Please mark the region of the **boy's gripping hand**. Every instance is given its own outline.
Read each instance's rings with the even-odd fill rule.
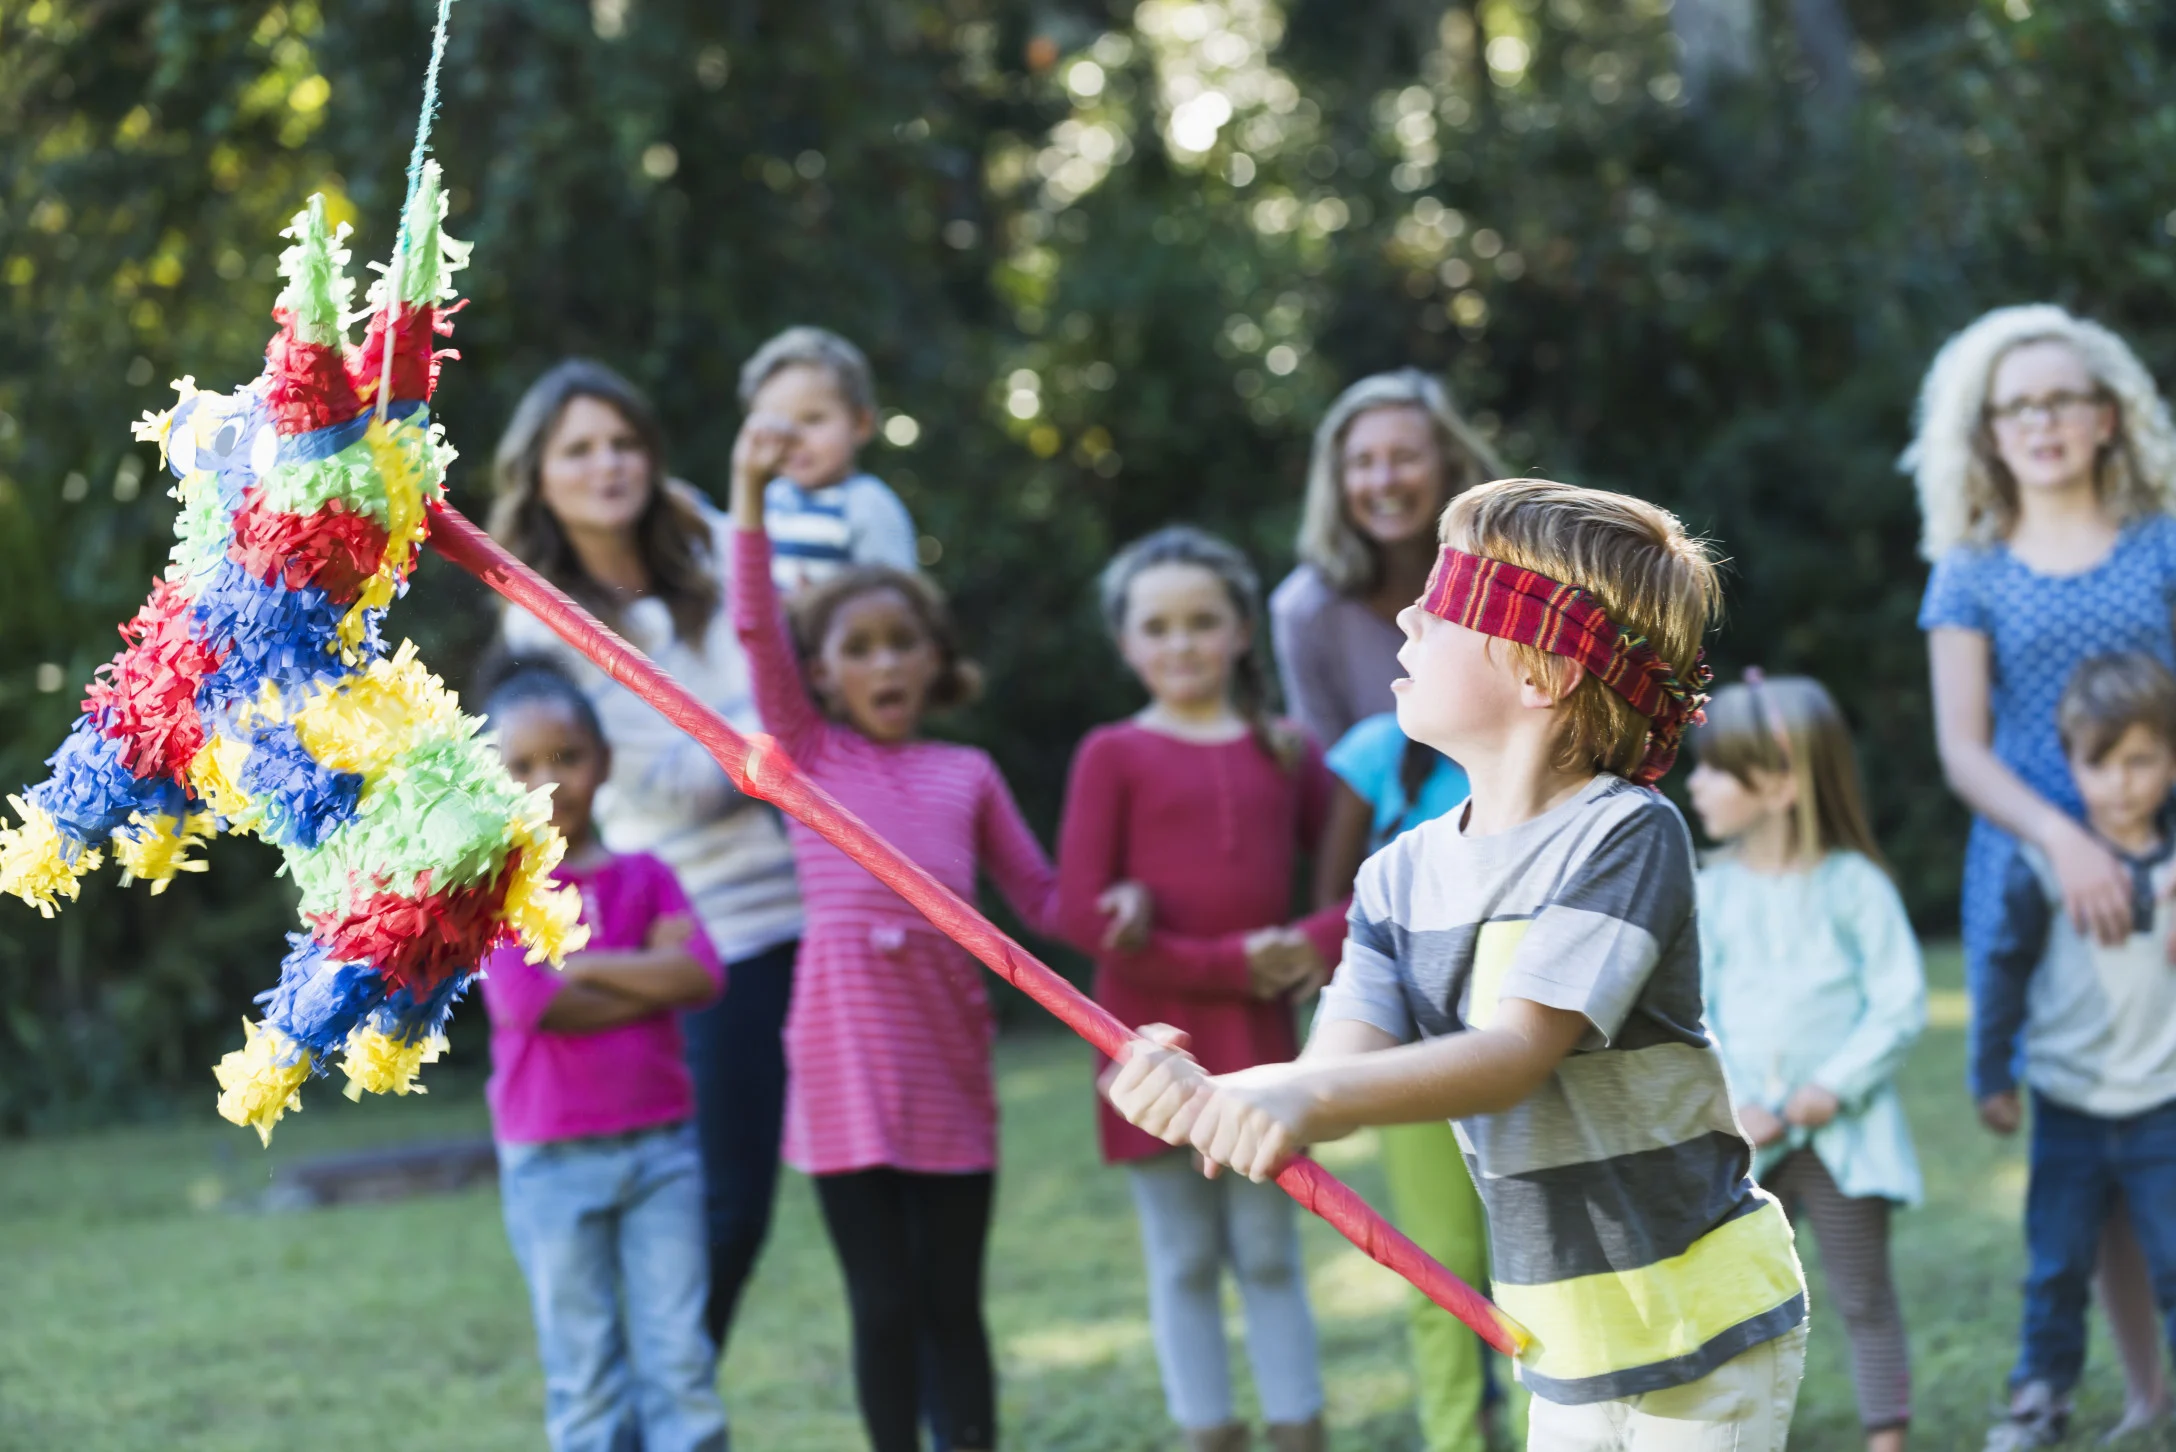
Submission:
[[[1189,1140],[1204,1160],[1204,1172],[1212,1177],[1225,1166],[1259,1183],[1272,1179],[1315,1139],[1328,1138],[1314,1123],[1320,1103],[1305,1081],[1306,1068],[1295,1062],[1265,1064],[1205,1080],[1205,1092],[1196,1097]]]
[[[1187,1051],[1188,1035],[1164,1023],[1142,1027],[1123,1059],[1101,1076],[1100,1084],[1113,1107],[1132,1125],[1172,1145],[1188,1144],[1199,1100],[1210,1079]]]

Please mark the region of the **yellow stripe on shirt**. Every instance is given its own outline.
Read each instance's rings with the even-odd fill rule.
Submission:
[[[1470,990],[1463,1018],[1466,1026],[1473,1029],[1486,1029],[1493,1023],[1499,1005],[1501,985],[1530,926],[1530,919],[1488,922],[1480,928],[1475,942]]]
[[[1504,1311],[1532,1331],[1537,1344],[1521,1363],[1539,1375],[1560,1381],[1576,1381],[1645,1366],[1693,1353],[1723,1333],[1804,1293],[1804,1285],[1788,1224],[1775,1200],[1764,1196],[1762,1207],[1710,1231],[1680,1256],[1628,1271],[1603,1273],[1534,1285],[1494,1284],[1494,1295]]]

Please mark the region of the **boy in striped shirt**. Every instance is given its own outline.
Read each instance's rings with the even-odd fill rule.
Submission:
[[[859,469],[858,453],[874,436],[877,417],[873,375],[863,351],[842,336],[821,328],[796,325],[769,339],[742,367],[739,396],[750,417],[765,416],[791,423],[791,437],[776,477],[768,482],[763,503],[773,552],[773,581],[786,598],[858,564],[886,566],[913,572],[919,565],[917,536],[908,510],[887,483]]]
[[[1518,1370],[1534,1395],[1528,1447],[1556,1452],[1782,1452],[1804,1362],[1806,1299],[1790,1231],[1777,1203],[1754,1185],[1718,1058],[1703,1027],[1691,841],[1677,810],[1653,790],[1703,699],[1699,643],[1719,595],[1713,562],[1670,515],[1639,500],[1537,480],[1505,480],[1462,493],[1444,513],[1442,556],[1422,598],[1400,616],[1408,677],[1394,684],[1402,728],[1466,768],[1472,792],[1465,806],[1400,838],[1361,869],[1342,961],[1299,1061],[1206,1077],[1171,1032],[1152,1026],[1113,1083],[1112,1100],[1131,1121],[1173,1143],[1192,1143],[1211,1164],[1267,1179],[1303,1148],[1367,1125],[1453,1119],[1488,1215],[1497,1301],[1535,1337]]]

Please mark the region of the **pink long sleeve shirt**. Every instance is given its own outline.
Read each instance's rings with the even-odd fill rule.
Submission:
[[[1219,745],[1188,742],[1123,721],[1092,730],[1075,753],[1060,840],[1061,926],[1071,942],[1096,956],[1095,997],[1130,1027],[1160,1021],[1188,1032],[1191,1051],[1212,1074],[1291,1059],[1297,1050],[1294,1008],[1289,995],[1266,1001],[1253,996],[1244,944],[1251,931],[1290,922],[1296,871],[1302,856],[1314,851],[1326,820],[1332,780],[1311,741],[1291,769],[1282,768],[1251,736]],[[1095,903],[1102,890],[1121,880],[1139,881],[1153,894],[1154,916],[1150,940],[1136,952],[1103,951],[1104,920]],[[1103,1157],[1113,1164],[1162,1154],[1168,1146],[1127,1124],[1105,1103],[1098,1105]],[[1310,939],[1326,964],[1336,964],[1346,922],[1342,903],[1293,922]]]
[[[622,1133],[686,1120],[695,1110],[677,1013],[667,1011],[595,1032],[559,1032],[541,1028],[541,1020],[565,982],[549,965],[527,963],[519,946],[499,949],[487,959],[481,989],[491,1023],[492,1074],[486,1089],[496,1138],[508,1143],[541,1143]],[[591,929],[588,950],[623,951],[642,948],[659,919],[683,916],[696,926],[686,948],[723,988],[724,973],[672,871],[657,858],[637,853],[614,856],[584,871],[559,867],[553,879],[578,887],[582,902],[581,921]]]
[[[931,1174],[990,1170],[996,1163],[997,1113],[991,1066],[993,1027],[980,965],[863,868],[797,821],[790,824],[806,918],[784,1036],[789,1070],[783,1153],[788,1163],[810,1174],[832,1174],[883,1166]],[[923,739],[881,744],[824,716],[811,699],[772,585],[769,540],[760,532],[736,531],[730,600],[763,725],[804,772],[870,827],[963,898],[974,901],[978,871],[987,874],[1029,927],[1046,932],[1056,912],[1056,876],[991,758],[978,749]]]

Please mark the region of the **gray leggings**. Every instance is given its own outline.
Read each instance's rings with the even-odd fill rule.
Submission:
[[[1323,1391],[1293,1202],[1281,1189],[1227,1172],[1212,1181],[1200,1175],[1191,1152],[1178,1150],[1127,1166],[1140,1222],[1148,1275],[1150,1315],[1170,1416],[1183,1428],[1205,1430],[1234,1420],[1221,1292],[1223,1271],[1229,1265],[1238,1286],[1257,1395],[1267,1423],[1304,1423],[1322,1411]]]
[[[1792,1220],[1810,1224],[1820,1248],[1830,1298],[1843,1319],[1851,1345],[1854,1382],[1862,1425],[1868,1431],[1904,1426],[1910,1421],[1910,1380],[1905,1332],[1890,1267],[1888,1237],[1891,1203],[1885,1199],[1845,1197],[1814,1151],[1803,1149],[1786,1156],[1763,1177],[1763,1184],[1783,1202]]]

